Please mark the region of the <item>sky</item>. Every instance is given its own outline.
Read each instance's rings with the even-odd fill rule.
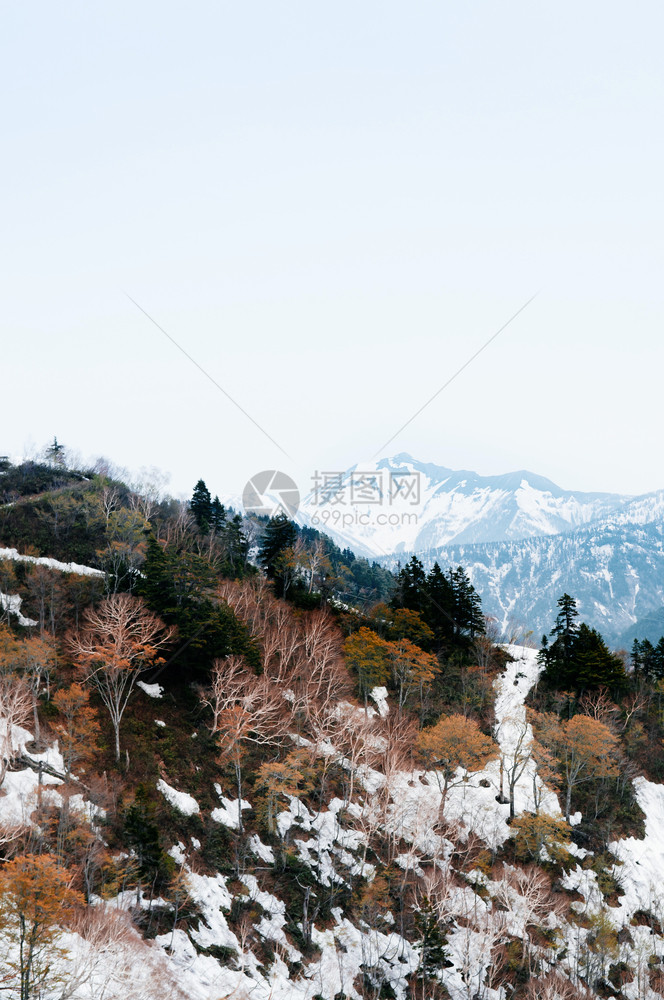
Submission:
[[[305,488],[316,470],[341,470],[379,454],[411,453],[422,461],[494,475],[526,467],[570,489],[639,493],[664,487],[661,402],[664,238],[662,4],[484,2],[226,2],[90,4],[86,2],[4,4],[0,32],[2,191],[0,379],[3,415],[0,454],[32,454],[55,436],[86,459],[102,455],[129,469],[155,465],[169,475],[172,493],[188,494],[200,476],[221,496],[236,493],[260,469],[281,468]],[[519,315],[402,431],[403,425],[521,309]]]

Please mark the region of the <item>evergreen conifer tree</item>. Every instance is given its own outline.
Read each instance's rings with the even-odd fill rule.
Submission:
[[[221,532],[225,526],[226,522],[226,512],[224,507],[221,503],[218,496],[215,496],[210,507],[210,526],[213,531],[217,533]]]
[[[265,529],[260,545],[258,558],[268,577],[275,581],[275,588],[278,595],[282,593],[282,583],[280,565],[280,559],[286,550],[293,546],[297,537],[297,531],[294,525],[284,513],[280,513],[275,517],[271,518]]]
[[[409,562],[401,569],[397,577],[397,582],[395,596],[392,603],[393,607],[405,608],[420,613],[427,620],[429,605],[427,590],[427,581],[422,562],[414,555]]]
[[[579,624],[575,598],[563,593],[557,603],[559,610],[551,635],[554,641],[549,646],[543,642],[539,658],[545,665],[544,681],[550,688],[574,692],[578,695],[590,690],[605,687],[615,696],[622,694],[628,685],[622,660],[610,651],[599,632],[583,623]]]
[[[206,534],[210,529],[212,517],[212,503],[210,494],[204,481],[200,479],[195,486],[190,503],[190,508],[199,529],[202,533]]]
[[[449,647],[453,641],[455,633],[454,616],[454,591],[449,579],[445,575],[436,561],[426,578],[426,588],[429,599],[429,604],[427,624],[432,628],[438,645],[442,647]]]
[[[450,572],[449,579],[453,594],[453,615],[455,622],[455,637],[464,637],[472,640],[476,635],[484,633],[484,619],[482,613],[481,600],[463,569],[459,566],[454,572]]]

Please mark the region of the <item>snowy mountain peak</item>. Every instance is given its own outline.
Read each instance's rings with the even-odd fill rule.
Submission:
[[[631,497],[606,493],[567,492],[545,477],[523,470],[485,477],[471,470],[459,470],[420,461],[403,452],[374,462],[361,463],[336,476],[336,482],[321,482],[304,498],[298,520],[327,532],[341,545],[350,547],[360,554],[374,557],[407,551],[421,551],[451,544],[507,541],[565,532],[620,511],[631,501]]]

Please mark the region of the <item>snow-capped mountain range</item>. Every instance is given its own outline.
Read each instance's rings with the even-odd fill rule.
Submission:
[[[558,597],[565,591],[577,598],[582,618],[616,643],[645,617],[655,615],[664,605],[664,489],[638,496],[564,490],[545,477],[524,470],[490,477],[419,461],[405,453],[358,465],[344,472],[318,472],[313,478],[314,487],[303,497],[294,519],[300,524],[317,528],[340,546],[395,570],[415,553],[428,569],[436,560],[443,567],[462,565],[482,598],[484,610],[509,634],[522,627],[539,637],[552,626]],[[280,491],[266,490],[264,498],[268,512],[285,508]],[[242,506],[237,496],[225,501],[238,510]]]
[[[458,471],[413,459],[409,454],[402,454],[354,467],[344,473],[319,473],[315,487],[302,501],[298,517],[299,522],[320,528],[342,546],[348,546],[358,554],[373,558],[404,552],[418,552],[449,545],[505,541],[566,532],[613,514],[619,514],[634,505],[634,517],[648,520],[651,507],[648,498],[634,498],[617,494],[564,491],[546,478],[527,471],[519,471],[498,476],[482,476],[467,470]]]
[[[298,521],[319,528],[341,545],[394,569],[415,553],[428,568],[436,559],[442,567],[463,565],[481,596],[484,608],[508,631],[521,627],[532,629],[537,637],[551,627],[558,597],[565,591],[577,597],[582,618],[612,639],[664,605],[664,489],[636,497],[614,494],[565,491],[543,476],[524,471],[489,477],[420,462],[405,453],[349,470],[337,482],[321,480],[301,504]]]

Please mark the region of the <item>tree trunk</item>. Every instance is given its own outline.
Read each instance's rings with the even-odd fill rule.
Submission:
[[[236,762],[235,766],[238,797],[238,831],[240,835],[244,832],[242,816],[242,793],[241,770],[240,764]]]
[[[40,726],[38,712],[38,701],[36,691],[33,695],[33,708],[34,730],[34,741],[37,748],[41,747],[41,739]]]

